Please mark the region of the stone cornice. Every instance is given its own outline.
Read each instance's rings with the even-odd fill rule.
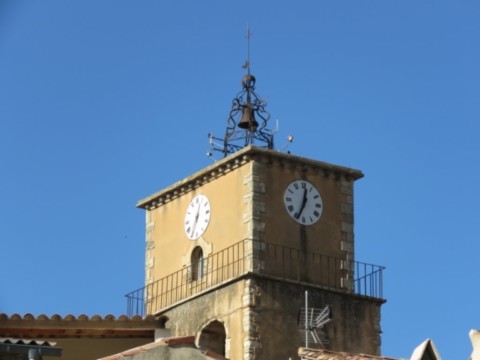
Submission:
[[[325,176],[334,176],[337,178],[344,178],[348,180],[357,180],[363,177],[363,173],[355,169],[340,166],[277,151],[251,146],[249,146],[227,157],[220,160],[209,166],[186,178],[156,193],[141,200],[137,203],[137,207],[149,210],[156,208],[217,178],[251,161],[256,161],[269,164],[277,164],[295,169],[299,168],[303,172],[315,171],[321,173]]]

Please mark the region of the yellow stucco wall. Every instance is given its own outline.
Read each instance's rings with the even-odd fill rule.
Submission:
[[[163,191],[169,194],[157,205],[147,208],[147,234],[151,245],[147,245],[147,284],[180,270],[189,265],[191,253],[196,246],[201,246],[205,257],[218,252],[244,239],[260,240],[270,244],[280,245],[346,259],[347,252],[349,260],[353,260],[353,179],[363,176],[359,171],[340,167],[273,151],[261,151],[252,147],[230,157],[245,160],[225,170],[229,157],[201,171]],[[303,226],[294,221],[286,210],[283,197],[286,188],[293,180],[307,180],[318,189],[323,201],[323,212],[319,221],[309,226]],[[204,234],[198,240],[190,240],[185,233],[184,224],[186,211],[191,200],[199,194],[209,197],[211,209],[210,222]]]
[[[189,264],[191,252],[197,246],[202,246],[205,256],[218,252],[242,240],[245,235],[245,225],[243,220],[244,210],[243,198],[245,185],[243,184],[245,176],[251,171],[251,164],[247,163],[215,179],[215,181],[208,182],[150,211],[150,219],[153,224],[151,236],[154,243],[153,256],[153,280],[159,279],[183,268]],[[211,209],[210,222],[205,232],[199,239],[191,240],[187,237],[184,227],[185,215],[190,201],[196,196],[201,194],[207,196],[209,200]]]
[[[127,350],[136,347],[149,343],[153,341],[153,337],[151,338],[143,338],[139,339],[129,338],[117,338],[113,339],[99,338],[82,338],[48,339],[48,340],[56,343],[56,347],[62,347],[62,360],[95,360],[110,355],[116,354]],[[60,359],[57,357],[45,357],[45,359]]]

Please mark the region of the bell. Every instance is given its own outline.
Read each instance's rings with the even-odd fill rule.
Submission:
[[[254,116],[254,113],[249,103],[248,105],[243,106],[242,113],[242,117],[239,123],[238,122],[238,127],[244,129],[249,130],[253,132],[256,131],[257,128],[259,124],[256,120]]]

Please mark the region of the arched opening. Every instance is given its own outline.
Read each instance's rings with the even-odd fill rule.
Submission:
[[[199,338],[198,345],[201,349],[209,350],[218,354],[225,356],[225,347],[226,333],[224,325],[219,321],[216,320],[211,322],[205,327],[202,330]]]
[[[163,315],[158,318],[158,325],[160,329],[164,329],[166,328],[166,324],[169,320],[169,318],[167,316]]]
[[[194,281],[201,279],[204,275],[204,257],[202,247],[196,246],[192,252],[191,259],[191,280]]]

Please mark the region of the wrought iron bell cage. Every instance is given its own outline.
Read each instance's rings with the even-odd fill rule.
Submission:
[[[242,78],[242,89],[232,101],[232,107],[227,122],[226,132],[224,138],[217,138],[213,134],[209,134],[211,146],[212,150],[222,152],[225,157],[249,145],[254,145],[270,149],[274,149],[274,131],[267,128],[267,124],[271,116],[266,109],[267,102],[255,92],[255,88],[256,78],[249,73]]]

